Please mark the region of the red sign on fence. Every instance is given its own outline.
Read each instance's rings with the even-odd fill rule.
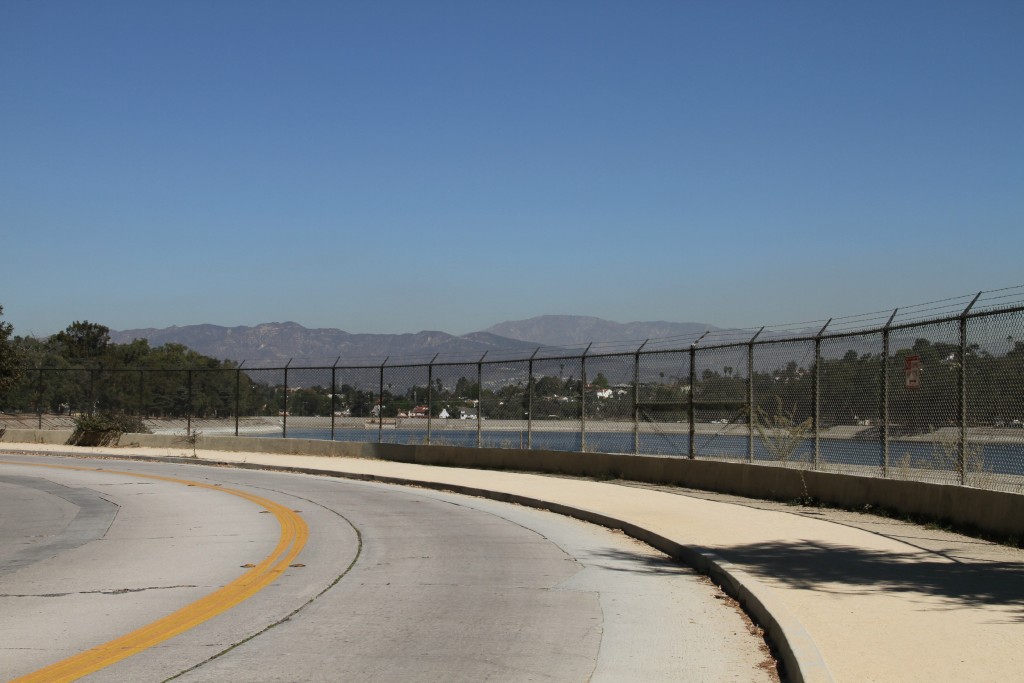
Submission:
[[[921,369],[921,362],[919,354],[905,357],[905,387],[908,389],[919,389],[921,385],[920,381]]]

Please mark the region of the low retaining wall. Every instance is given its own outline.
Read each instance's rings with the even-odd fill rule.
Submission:
[[[124,434],[115,446],[214,450],[323,456],[368,458],[436,466],[512,470],[604,478],[618,478],[648,483],[675,485],[748,497],[790,500],[811,497],[824,503],[855,508],[870,505],[910,515],[918,515],[1001,536],[1024,536],[1024,495],[958,486],[803,470],[792,468],[661,456],[369,443],[316,440],[200,435],[193,443],[180,435]],[[10,443],[65,444],[72,432],[65,430],[7,429],[0,441]]]
[[[4,430],[0,437],[0,442],[7,443],[28,443],[57,445],[66,444],[72,434],[72,430],[48,430],[26,429],[13,429],[9,428]]]

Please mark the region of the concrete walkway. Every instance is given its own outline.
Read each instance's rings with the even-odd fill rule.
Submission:
[[[1020,681],[1024,667],[1024,551],[922,527],[847,512],[796,508],[712,495],[689,495],[663,487],[641,487],[528,474],[424,466],[365,459],[143,448],[96,449],[5,442],[2,451],[143,457],[193,457],[198,460],[323,471],[343,476],[423,485],[536,505],[616,527],[709,572],[740,599],[778,645],[792,681]]]

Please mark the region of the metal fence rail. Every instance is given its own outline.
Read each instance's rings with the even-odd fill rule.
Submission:
[[[31,368],[0,399],[4,422],[33,420],[38,427],[70,424],[73,413],[122,412],[142,416],[155,432],[255,435],[373,442],[648,454],[729,460],[989,488],[1024,493],[1024,309],[1019,292],[1001,291],[803,326],[803,331],[727,331],[691,339],[650,340],[631,345],[595,344],[576,350],[539,348],[529,356],[401,363],[388,359],[372,364],[286,364],[270,367],[150,369],[146,368]]]

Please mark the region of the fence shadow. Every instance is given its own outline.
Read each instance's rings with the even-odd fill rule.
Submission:
[[[742,545],[720,550],[722,555],[756,577],[768,578],[798,589],[839,593],[852,593],[881,590],[906,594],[909,600],[916,594],[941,599],[934,607],[923,604],[921,609],[949,610],[969,606],[991,606],[1007,610],[1002,618],[993,613],[995,619],[1024,623],[1024,563],[999,561],[949,560],[935,556],[909,557],[904,554],[870,550],[842,545],[808,542],[776,542]]]
[[[594,551],[593,555],[600,559],[600,566],[604,569],[616,572],[644,575],[692,575],[694,570],[678,560],[662,554],[658,551],[646,552],[632,552],[624,550],[609,548]]]
[[[991,606],[1006,611],[993,612],[993,620],[1014,623],[1024,623],[1024,563],[1006,561],[952,560],[924,553],[914,558],[904,554],[868,550],[844,545],[807,542],[792,543],[773,542],[743,545],[717,550],[721,555],[756,578],[774,580],[793,588],[824,592],[848,594],[880,590],[905,594],[908,600],[915,600],[915,595],[940,599],[921,602],[923,610],[953,610],[963,607]],[[693,571],[670,557],[608,548],[597,552],[604,568],[612,571],[651,575],[686,575]]]

